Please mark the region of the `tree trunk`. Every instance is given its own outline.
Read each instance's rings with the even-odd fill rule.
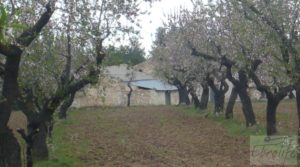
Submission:
[[[214,98],[215,108],[214,113],[216,114],[224,111],[224,106],[225,92],[221,91],[214,91]]]
[[[18,142],[13,133],[9,128],[5,127],[5,129],[0,129],[0,166],[3,167],[21,167],[22,165],[20,151],[20,147]]]
[[[34,162],[48,159],[48,150],[47,146],[46,141],[47,134],[44,127],[40,126],[40,128],[39,128],[36,126],[37,124],[33,122],[30,122],[28,125],[27,130],[28,128],[28,133],[26,134],[24,129],[19,129],[17,130],[22,137],[26,143],[26,167],[32,167]]]
[[[219,101],[220,105],[220,111],[223,112],[224,110],[225,96],[225,92],[221,92],[221,95],[219,100],[220,102]]]
[[[240,98],[242,105],[242,109],[246,122],[246,127],[252,126],[256,124],[255,114],[254,114],[251,100],[247,92],[248,84],[248,79],[247,72],[241,69],[238,72],[239,79],[235,79],[232,74],[231,69],[233,65],[232,61],[228,60],[225,56],[222,61],[223,61],[223,66],[224,64],[227,68],[227,77],[235,87],[235,89],[237,92]]]
[[[196,94],[192,93],[191,92],[192,100],[196,109],[200,107],[200,102]]]
[[[237,97],[237,92],[235,87],[234,87],[231,92],[231,93],[227,106],[225,113],[225,118],[228,119],[232,119],[233,117],[233,111],[234,107]]]
[[[207,109],[207,107],[209,99],[209,88],[206,84],[204,85],[203,83],[202,87],[203,89],[200,102],[200,109]]]
[[[188,91],[190,94],[192,98],[192,101],[191,101],[194,106],[196,109],[200,107],[200,102],[195,90],[193,86],[189,86],[189,90]]]
[[[131,104],[131,97],[133,90],[129,81],[128,86],[130,90],[127,95],[127,106],[129,107]]]
[[[276,123],[276,110],[278,106],[279,102],[280,101],[276,100],[272,97],[268,97],[267,108],[267,113],[266,117],[267,121],[267,135],[270,136],[275,134],[276,132],[277,134]]]
[[[47,160],[49,157],[47,142],[47,128],[45,124],[43,123],[39,126],[39,130],[38,133],[33,136],[32,152],[32,156],[33,162],[44,160]]]
[[[246,88],[242,89],[238,89],[237,88],[238,92],[242,105],[242,109],[245,117],[246,123],[246,125],[247,127],[255,125],[256,123],[255,115],[254,114],[251,100],[247,92]]]
[[[298,123],[298,133],[297,131],[298,136],[298,140],[297,141],[299,145],[300,141],[300,84],[298,84],[295,86],[296,94],[296,101],[297,107]],[[300,158],[300,153],[298,153],[297,155],[298,161]]]
[[[18,81],[17,81],[19,69],[19,64],[21,59],[21,55],[22,51],[17,48],[12,48],[13,53],[6,57],[5,68],[5,72],[3,80],[2,93],[2,97],[5,99],[0,102],[0,167],[21,167],[21,163],[20,148],[19,144],[17,140],[14,136],[12,131],[7,126],[12,111],[12,107],[18,95]]]
[[[179,104],[183,104],[190,105],[190,100],[188,94],[187,88],[184,86],[178,88],[179,94]]]
[[[72,93],[63,103],[60,108],[59,115],[59,119],[66,119],[67,115],[67,112],[69,108],[72,104],[74,100],[75,96],[76,93]]]
[[[224,105],[225,93],[227,92],[228,88],[228,86],[225,81],[222,81],[220,86],[221,87],[217,88],[212,81],[209,82],[211,83],[209,83],[211,87],[213,92],[214,92],[214,96],[215,110],[215,114],[217,114],[224,111]]]

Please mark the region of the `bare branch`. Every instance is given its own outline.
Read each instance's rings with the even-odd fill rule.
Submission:
[[[54,11],[51,7],[51,2],[50,0],[46,6],[46,10],[42,15],[39,20],[38,20],[34,26],[24,31],[16,40],[20,45],[25,46],[29,46],[31,43],[37,36],[42,30],[43,27],[47,24],[51,17]]]
[[[219,59],[215,57],[205,53],[200,52],[194,47],[192,45],[190,41],[188,41],[187,46],[188,47],[192,50],[192,55],[197,57],[201,57],[207,60],[213,61],[217,62],[218,60]]]
[[[15,13],[16,10],[14,0],[10,0],[11,7],[11,11],[10,18],[12,18]]]

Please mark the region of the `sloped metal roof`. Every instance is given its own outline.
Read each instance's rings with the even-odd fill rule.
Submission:
[[[151,89],[159,91],[173,91],[177,90],[177,87],[174,86],[159,80],[139,80],[137,81],[131,81],[131,85],[144,88]]]

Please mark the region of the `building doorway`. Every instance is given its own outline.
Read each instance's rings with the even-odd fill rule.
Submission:
[[[166,91],[165,94],[165,99],[166,105],[171,105],[171,95],[170,91]]]

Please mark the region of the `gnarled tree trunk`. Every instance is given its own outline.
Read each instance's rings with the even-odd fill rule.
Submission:
[[[179,104],[183,104],[190,105],[191,103],[189,98],[188,93],[186,86],[180,86],[179,88],[178,86],[179,98]]]
[[[252,126],[256,124],[256,120],[255,115],[253,111],[252,103],[247,91],[248,87],[248,78],[245,70],[239,70],[238,73],[239,79],[235,79],[232,74],[231,69],[233,64],[234,63],[225,57],[223,57],[222,60],[222,64],[226,66],[227,70],[226,75],[227,77],[234,86],[236,91],[240,98],[242,104],[242,108],[243,114],[245,118],[246,123],[246,127]]]
[[[276,125],[276,110],[278,106],[279,102],[287,96],[289,92],[290,92],[295,88],[291,85],[289,85],[285,87],[280,87],[277,91],[277,89],[272,92],[270,86],[264,85],[261,82],[259,78],[255,73],[258,67],[262,62],[261,60],[254,60],[256,61],[252,62],[251,69],[249,72],[250,76],[256,85],[257,89],[258,90],[263,93],[265,93],[268,101],[267,102],[267,135],[269,136],[274,134],[277,132]]]
[[[237,94],[238,95],[235,87],[233,88],[232,89],[231,93],[226,109],[225,114],[225,118],[228,119],[232,119],[233,117],[233,112],[234,106],[237,98]]]
[[[237,89],[242,105],[242,109],[246,120],[246,127],[252,126],[256,124],[256,121],[255,114],[254,114],[251,100],[249,96],[246,88],[241,88],[243,89]]]
[[[224,100],[225,96],[223,92],[218,91],[214,91],[214,95],[215,107],[215,113],[218,113],[223,112],[224,106]]]
[[[6,57],[5,70],[3,81],[2,94],[4,98],[0,103],[0,166],[7,167],[20,167],[21,165],[20,146],[13,134],[12,130],[7,127],[8,122],[12,112],[13,104],[17,98],[18,94],[18,87],[19,87],[17,79],[18,78],[19,66],[22,51],[17,47],[12,49],[10,54]]]
[[[192,102],[194,105],[194,106],[196,109],[200,107],[200,102],[198,97],[196,93],[196,91],[192,85],[189,85],[189,90],[188,91],[190,94],[192,98]]]
[[[12,130],[6,127],[0,129],[0,166],[3,167],[21,167],[22,165],[21,161],[20,148],[19,144],[12,131]]]
[[[129,81],[128,85],[129,89],[130,89],[127,95],[127,106],[129,107],[131,104],[131,97],[133,90],[131,85]]]
[[[47,138],[47,134],[48,132],[46,126],[45,120],[46,118],[43,111],[42,110],[38,111],[35,105],[33,95],[31,91],[28,91],[27,93],[26,91],[27,97],[24,97],[24,99],[20,99],[17,101],[23,113],[26,115],[28,123],[27,126],[27,132],[26,134],[24,129],[19,129],[18,131],[21,135],[26,143],[27,146],[26,151],[27,166],[32,166],[33,162],[43,160],[47,160],[48,158]]]
[[[214,80],[215,79],[211,78],[210,77],[208,74],[206,79],[208,83],[208,84],[211,88],[214,93],[215,109],[215,114],[217,114],[221,112],[223,112],[224,108],[224,104],[225,94],[228,90],[228,85],[225,80],[225,79],[222,80],[220,84],[219,88],[215,85]]]
[[[63,103],[60,108],[59,114],[57,115],[59,115],[59,119],[66,119],[67,117],[67,112],[69,108],[72,104],[74,100],[76,92],[74,93],[72,93]]]
[[[200,107],[200,102],[197,95],[193,92],[190,92],[191,96],[192,96],[192,100],[194,104],[194,106],[196,109]]]
[[[266,128],[267,126],[267,135],[270,136],[276,133],[277,133],[276,122],[276,110],[278,106],[279,102],[279,101],[274,98],[268,98],[267,107],[267,118],[266,116],[267,123]]]
[[[32,158],[34,162],[38,161],[47,160],[49,157],[49,153],[47,143],[47,135],[48,137],[47,131],[47,127],[45,123],[41,123],[43,124],[40,124],[38,133],[34,135],[33,136],[32,154]]]
[[[203,91],[202,92],[200,103],[199,108],[202,109],[207,109],[209,98],[209,88],[207,84],[202,84]]]

